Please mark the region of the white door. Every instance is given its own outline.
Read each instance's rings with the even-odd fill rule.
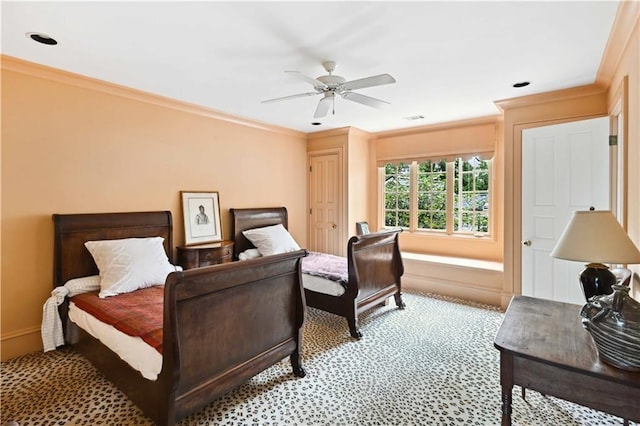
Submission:
[[[340,156],[337,152],[319,155],[310,155],[310,168],[309,195],[310,193],[309,250],[337,255],[343,255],[341,248],[340,239],[342,224],[339,216],[342,211],[341,204],[341,167]]]
[[[550,253],[575,210],[587,210],[593,206],[596,210],[609,210],[609,175],[608,117],[523,130],[522,144],[522,295],[580,304],[586,304],[578,278],[585,263],[550,258]]]

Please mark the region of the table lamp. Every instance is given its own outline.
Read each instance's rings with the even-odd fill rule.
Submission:
[[[575,211],[571,219],[551,253],[552,257],[567,260],[589,262],[579,277],[586,300],[596,295],[609,294],[613,292],[612,285],[616,284],[616,277],[605,264],[635,264],[640,263],[640,252],[611,212],[612,211]]]

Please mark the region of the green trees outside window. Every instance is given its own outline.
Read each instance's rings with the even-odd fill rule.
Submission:
[[[453,227],[454,231],[475,232],[480,232],[487,233],[489,230],[489,166],[487,161],[483,161],[476,157],[472,157],[469,161],[455,160],[454,189],[454,209],[453,213],[454,221]]]
[[[418,229],[446,230],[447,172],[447,163],[443,161],[436,162],[428,161],[417,163],[417,209]]]
[[[410,224],[410,165],[401,163],[396,165],[388,164],[385,167],[385,184],[384,188],[385,208],[385,226],[394,227],[401,227],[408,228]]]
[[[387,164],[384,168],[384,226],[389,227],[401,227],[412,230],[422,230],[443,231],[447,233],[489,233],[490,162],[474,157],[466,161],[458,158],[453,161],[440,160],[393,164]]]

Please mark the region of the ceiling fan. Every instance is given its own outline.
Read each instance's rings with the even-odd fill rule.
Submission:
[[[314,118],[321,118],[326,116],[330,107],[334,103],[336,94],[340,96],[344,99],[372,107],[379,108],[390,103],[385,101],[368,96],[353,92],[353,90],[393,83],[397,82],[390,74],[382,74],[355,80],[347,81],[344,77],[332,74],[337,64],[333,61],[326,61],[321,64],[329,74],[315,78],[309,77],[297,71],[284,71],[287,73],[313,85],[315,91],[298,94],[262,101],[262,103],[267,103],[291,99],[322,94],[325,96],[320,99],[314,114]]]

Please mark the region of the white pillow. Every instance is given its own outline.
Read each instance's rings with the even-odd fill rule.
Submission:
[[[238,256],[239,260],[247,260],[257,258],[262,256],[258,249],[247,249],[239,254]]]
[[[260,228],[256,228],[243,231],[243,235],[256,247],[263,256],[295,251],[300,250],[299,246],[282,224],[270,226]]]
[[[164,249],[162,237],[153,237],[149,238],[133,238],[114,240],[89,241],[84,244],[91,254],[99,270],[101,280],[99,297],[103,298],[133,291],[151,286],[164,284],[168,273],[178,270],[169,261]]]

